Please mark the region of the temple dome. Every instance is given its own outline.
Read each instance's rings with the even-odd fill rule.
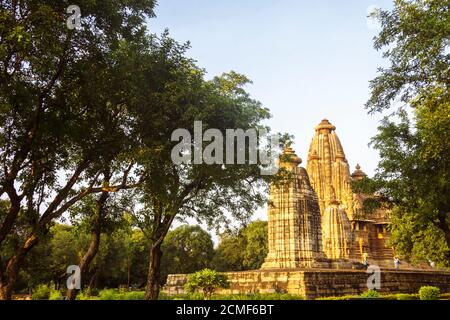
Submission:
[[[300,164],[302,163],[302,159],[296,155],[296,154],[292,147],[288,146],[283,150],[283,151],[281,155],[280,156],[280,161],[279,159],[280,166],[289,167],[296,167]]]
[[[351,174],[351,178],[354,180],[360,180],[366,177],[367,177],[367,175],[362,169],[361,171],[361,166],[358,164],[357,163],[355,171]]]

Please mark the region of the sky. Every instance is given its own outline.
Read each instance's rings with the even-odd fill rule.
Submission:
[[[190,40],[192,47],[187,54],[197,61],[197,65],[205,69],[209,78],[232,70],[245,75],[254,82],[245,89],[270,110],[273,117],[266,123],[276,132],[286,132],[295,136],[293,147],[305,166],[309,145],[314,133],[314,127],[326,117],[337,128],[336,132],[341,141],[352,171],[358,162],[367,174],[373,175],[378,162],[378,152],[368,147],[369,141],[376,133],[381,115],[368,115],[364,105],[370,94],[369,81],[375,77],[377,68],[387,64],[373,47],[373,38],[379,30],[379,26],[366,17],[373,7],[388,9],[392,7],[392,0],[319,0],[315,1],[295,0],[160,0],[155,10],[157,17],[149,21],[148,25],[151,32],[160,33],[167,28],[173,38],[182,43]],[[255,218],[266,219],[265,208],[255,213]]]

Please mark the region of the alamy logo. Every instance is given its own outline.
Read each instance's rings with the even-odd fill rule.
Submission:
[[[67,289],[72,290],[76,289],[79,290],[81,289],[81,271],[79,266],[77,265],[69,265],[66,271],[69,274],[71,274],[66,281]]]
[[[369,265],[367,269],[366,273],[370,274],[370,275],[367,280],[367,287],[369,290],[372,289],[377,289],[377,290],[381,289],[381,270],[379,266],[375,265]]]
[[[77,30],[81,29],[81,11],[79,6],[75,5],[69,5],[66,10],[67,14],[71,14],[68,18],[66,24],[67,24],[67,28],[71,30],[75,29]]]
[[[279,135],[268,135],[267,130],[261,129],[226,129],[225,138],[220,130],[216,129],[208,129],[203,133],[203,126],[201,121],[194,121],[193,144],[191,133],[186,129],[176,129],[172,134],[171,141],[180,141],[172,150],[171,155],[172,162],[178,165],[181,164],[238,164],[261,165],[261,175],[275,175],[278,171],[278,166],[276,162],[277,156],[275,151],[279,144]],[[203,142],[210,142],[204,149]]]

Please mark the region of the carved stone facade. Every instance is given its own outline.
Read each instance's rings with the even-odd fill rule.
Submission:
[[[269,252],[262,269],[285,268],[352,268],[353,264],[362,262],[366,258],[373,264],[383,265],[392,264],[393,251],[385,245],[389,235],[387,231],[388,216],[386,211],[380,210],[368,216],[362,211],[365,195],[352,193],[351,181],[363,179],[366,175],[358,164],[354,173],[350,174],[349,165],[340,141],[335,131],[335,127],[326,118],[317,126],[309,149],[307,169],[300,167],[301,160],[290,147],[286,148],[279,162],[280,167],[287,169],[292,175],[292,179],[281,185],[272,185],[270,189],[270,203],[268,211]]]
[[[230,280],[231,285],[229,289],[221,290],[217,293],[260,293],[283,292],[301,295],[309,299],[324,296],[332,296],[350,294],[359,294],[367,290],[367,270],[360,270],[358,264],[367,256],[369,263],[382,267],[381,293],[415,293],[423,285],[433,285],[439,287],[444,291],[450,290],[450,273],[434,270],[424,270],[412,269],[406,264],[402,263],[402,270],[393,270],[393,252],[386,244],[389,234],[387,228],[389,219],[387,210],[379,210],[369,215],[362,212],[362,204],[366,195],[353,193],[351,187],[352,180],[359,180],[366,176],[358,164],[355,171],[350,175],[349,167],[341,144],[335,132],[335,127],[327,120],[323,120],[317,127],[309,152],[307,170],[299,166],[301,160],[291,148],[287,148],[281,158],[279,164],[293,175],[285,184],[271,185],[269,198],[270,202],[268,212],[269,252],[264,264],[260,270],[226,273]],[[187,275],[169,275],[164,289],[168,294],[183,293]]]
[[[315,129],[315,133],[310,146],[308,156],[307,170],[313,189],[317,192],[322,219],[322,234],[324,253],[329,259],[341,259],[360,263],[366,256],[371,263],[382,264],[392,263],[393,251],[385,245],[389,235],[386,228],[389,222],[387,210],[379,210],[369,215],[363,212],[363,203],[365,195],[352,193],[351,181],[363,179],[366,175],[358,164],[355,171],[351,174],[347,160],[341,143],[336,133],[336,127],[325,118]]]
[[[270,189],[270,203],[268,211],[268,243],[269,253],[262,268],[266,269],[277,268],[297,268],[328,267],[322,248],[321,218],[316,195],[310,184],[308,176],[305,169],[298,166],[301,162],[300,158],[296,156],[292,148],[287,148],[279,164],[293,175],[291,180],[287,183],[280,186],[272,185]]]

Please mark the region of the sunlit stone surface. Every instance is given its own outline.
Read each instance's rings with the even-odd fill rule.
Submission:
[[[438,286],[444,292],[450,291],[450,272],[413,268],[403,261],[400,270],[393,269],[393,250],[387,246],[389,217],[387,209],[379,209],[369,214],[363,212],[363,202],[368,195],[352,193],[351,181],[363,179],[366,175],[358,164],[355,171],[351,174],[342,146],[335,132],[336,128],[327,120],[323,120],[316,128],[309,151],[307,169],[300,167],[301,159],[297,156],[292,148],[286,148],[279,162],[280,166],[292,173],[292,179],[283,184],[270,186],[268,217],[268,256],[260,270],[226,273],[230,281],[230,288],[217,291],[225,294],[262,293],[284,292],[301,295],[307,298],[353,294],[359,294],[367,290],[367,280],[369,275],[361,265],[362,258],[367,257],[370,264],[381,267],[381,293],[416,293],[423,284]],[[164,289],[168,294],[183,293],[187,275],[169,275]]]
[[[290,147],[285,149],[284,153],[280,161],[280,166],[288,170],[292,173],[292,179],[287,183],[281,186],[272,185],[270,189],[270,202],[268,212],[268,244],[269,252],[265,262],[261,268],[288,268],[311,267],[328,267],[322,248],[321,218],[316,195],[310,184],[306,170],[299,166],[301,160]]]

